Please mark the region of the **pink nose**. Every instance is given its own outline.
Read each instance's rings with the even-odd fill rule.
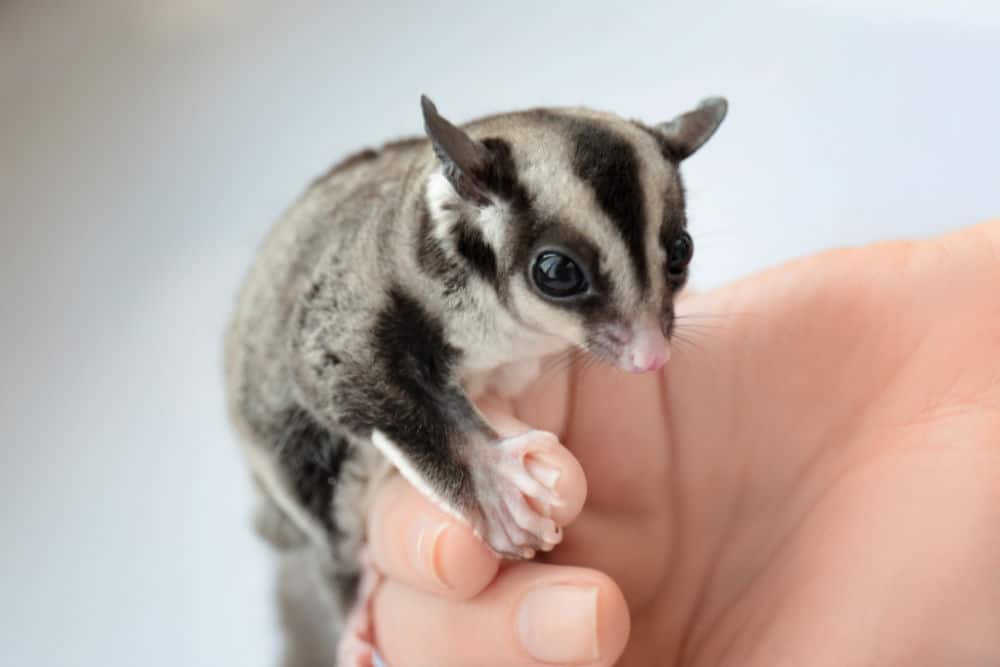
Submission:
[[[633,354],[632,361],[633,372],[645,372],[659,370],[666,364],[666,355],[658,354],[648,359],[642,359]]]
[[[647,316],[635,324],[619,358],[619,367],[634,373],[660,370],[668,360],[670,356],[669,344],[664,335],[655,317]]]
[[[665,365],[669,358],[669,347],[664,347],[656,351],[647,350],[634,350],[630,356],[631,367],[630,371],[638,373],[659,370]]]

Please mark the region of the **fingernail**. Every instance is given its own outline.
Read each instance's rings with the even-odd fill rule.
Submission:
[[[555,485],[561,476],[561,471],[553,467],[543,464],[533,458],[530,458],[525,461],[525,467],[529,473],[533,477],[549,489],[554,489]]]
[[[451,523],[426,520],[422,522],[418,522],[416,538],[412,541],[411,562],[418,571],[422,572],[443,587],[450,589],[451,585],[446,580],[443,575],[440,559],[440,547],[446,534],[451,527]]]
[[[536,589],[528,592],[520,604],[517,620],[518,634],[523,648],[537,661],[560,664],[598,661],[600,656],[597,638],[597,607],[598,589],[594,587],[583,587],[561,584]]]

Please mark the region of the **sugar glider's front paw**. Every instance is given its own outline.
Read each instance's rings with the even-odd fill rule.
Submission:
[[[495,552],[504,557],[530,559],[538,550],[549,551],[562,540],[562,529],[550,517],[552,508],[562,506],[563,502],[555,489],[560,472],[541,463],[536,456],[559,442],[556,436],[549,432],[534,430],[523,434],[478,447],[470,464],[473,479],[476,508],[472,523],[477,532]]]

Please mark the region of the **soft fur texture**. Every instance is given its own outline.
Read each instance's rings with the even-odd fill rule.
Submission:
[[[313,586],[330,586],[307,602],[336,622],[353,601],[370,495],[393,464],[424,492],[473,525],[498,553],[522,558],[554,545],[551,520],[523,514],[525,498],[545,495],[517,466],[533,436],[502,442],[469,398],[488,389],[514,393],[530,381],[541,357],[575,347],[617,364],[652,325],[660,341],[671,333],[674,295],[686,278],[686,259],[680,273],[667,271],[670,250],[686,232],[683,190],[677,165],[712,134],[725,114],[725,103],[717,98],[656,128],[586,109],[541,109],[494,116],[458,128],[443,118],[425,97],[422,108],[430,140],[407,140],[353,155],[316,180],[267,237],[242,290],[227,340],[226,361],[231,413],[239,429],[262,502],[258,523],[263,534],[290,554],[283,578],[285,618],[306,618],[288,607],[291,600]],[[531,280],[531,264],[543,249],[557,249],[577,262],[588,280],[588,293],[564,300],[547,298]],[[298,632],[310,647],[317,640],[304,619]]]

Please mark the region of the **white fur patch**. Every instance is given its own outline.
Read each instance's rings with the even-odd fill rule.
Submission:
[[[460,198],[440,167],[428,177],[425,194],[425,199],[433,220],[438,223],[444,223],[439,226],[447,228],[458,218],[458,212],[454,209],[460,203]]]
[[[500,203],[482,208],[477,215],[477,223],[487,243],[496,251],[501,248],[504,241],[504,234],[506,226],[510,224],[509,217],[509,212],[506,206]]]

